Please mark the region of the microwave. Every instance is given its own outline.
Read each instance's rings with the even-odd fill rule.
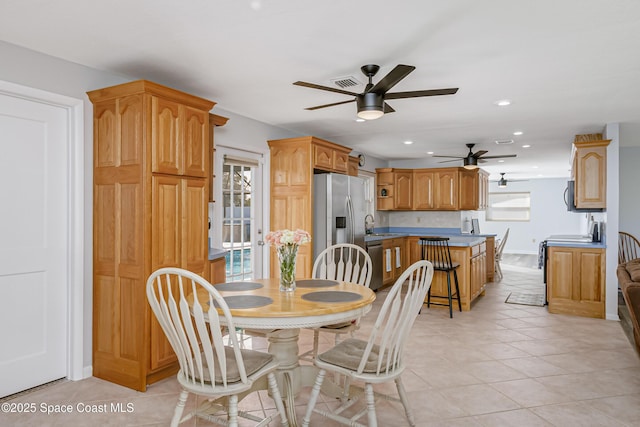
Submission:
[[[564,192],[564,201],[568,211],[571,212],[603,212],[606,210],[602,208],[577,208],[575,205],[575,180],[571,180],[567,182],[567,187]]]

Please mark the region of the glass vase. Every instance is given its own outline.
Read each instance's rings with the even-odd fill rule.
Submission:
[[[296,260],[298,248],[298,245],[292,244],[286,244],[279,247],[277,250],[280,267],[280,275],[279,290],[285,292],[293,292],[296,287],[295,277],[296,273]]]

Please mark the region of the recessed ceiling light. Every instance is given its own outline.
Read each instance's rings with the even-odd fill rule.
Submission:
[[[432,155],[435,153],[432,151],[428,151],[427,154]]]
[[[518,136],[523,135],[523,132],[521,131],[514,131],[513,134],[514,136]]]
[[[367,120],[360,118],[356,118],[355,121],[358,122],[364,122]]]
[[[499,145],[504,145],[513,144],[514,142],[514,140],[513,139],[509,139],[507,140],[495,140],[494,142]]]
[[[404,141],[405,146],[406,145],[410,145],[413,144],[413,141],[408,140]]]
[[[507,99],[503,99],[501,100],[495,101],[494,104],[501,107],[506,106],[507,106],[511,105],[511,101]]]
[[[536,166],[532,166],[533,169],[537,169],[540,167]]]
[[[532,146],[528,144],[524,144],[526,145],[522,145],[522,148],[529,148]]]
[[[499,164],[500,163],[506,162],[503,160],[498,160]]]

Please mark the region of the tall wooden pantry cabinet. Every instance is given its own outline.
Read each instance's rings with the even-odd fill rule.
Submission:
[[[94,106],[93,296],[93,375],[143,392],[147,385],[177,372],[178,366],[172,350],[148,305],[145,287],[148,276],[160,267],[181,267],[206,277],[209,273],[208,250],[208,207],[211,170],[210,161],[209,111],[216,103],[144,80],[140,80],[87,93]]]

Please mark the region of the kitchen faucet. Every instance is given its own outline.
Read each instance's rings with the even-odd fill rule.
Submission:
[[[367,214],[364,219],[365,230],[365,234],[373,234],[373,226],[375,222],[373,217],[371,214]]]

